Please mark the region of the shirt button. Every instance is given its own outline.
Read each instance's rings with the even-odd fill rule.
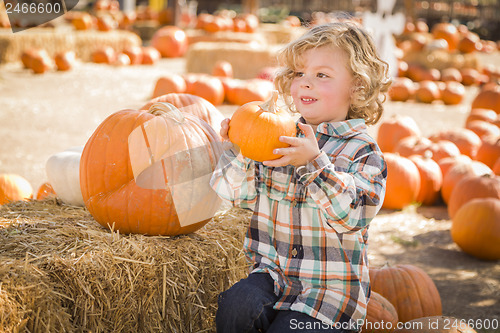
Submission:
[[[292,204],[295,208],[297,205],[297,201],[295,200],[293,200]]]
[[[292,256],[296,256],[298,253],[297,249],[295,248],[293,248],[291,252]]]

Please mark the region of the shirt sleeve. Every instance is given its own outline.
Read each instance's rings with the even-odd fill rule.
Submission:
[[[231,202],[233,206],[254,210],[257,194],[255,183],[255,166],[253,161],[241,155],[241,153],[237,154],[232,148],[224,151],[211,177],[210,184],[217,194],[223,199]]]
[[[346,233],[355,232],[367,226],[381,208],[384,199],[387,171],[385,162],[381,153],[372,149],[359,149],[364,154],[355,157],[347,172],[336,171],[328,156],[325,152],[321,152],[317,158],[306,165],[298,168],[299,182],[303,183],[308,189],[312,198],[318,206],[326,219],[326,223],[339,233]]]

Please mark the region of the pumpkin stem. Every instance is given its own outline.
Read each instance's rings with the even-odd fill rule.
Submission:
[[[152,104],[148,111],[150,113],[156,116],[165,116],[169,117],[178,123],[183,123],[185,119],[185,118],[181,111],[176,107],[172,104],[164,102],[157,102],[153,104]]]
[[[273,89],[271,97],[266,101],[258,106],[264,111],[269,112],[276,113],[279,109],[277,105],[278,93],[278,91]]]

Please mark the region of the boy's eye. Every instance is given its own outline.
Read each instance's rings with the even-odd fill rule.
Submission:
[[[295,77],[300,77],[304,76],[304,73],[302,72],[295,72]]]
[[[318,73],[317,76],[319,78],[324,78],[328,77],[328,75],[324,73]]]

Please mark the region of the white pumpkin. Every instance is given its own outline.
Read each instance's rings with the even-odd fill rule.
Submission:
[[[55,154],[49,157],[46,163],[46,173],[49,181],[56,193],[56,196],[64,202],[64,203],[76,206],[84,206],[84,203],[80,187],[79,170],[80,160],[83,149],[83,146],[76,146]]]

